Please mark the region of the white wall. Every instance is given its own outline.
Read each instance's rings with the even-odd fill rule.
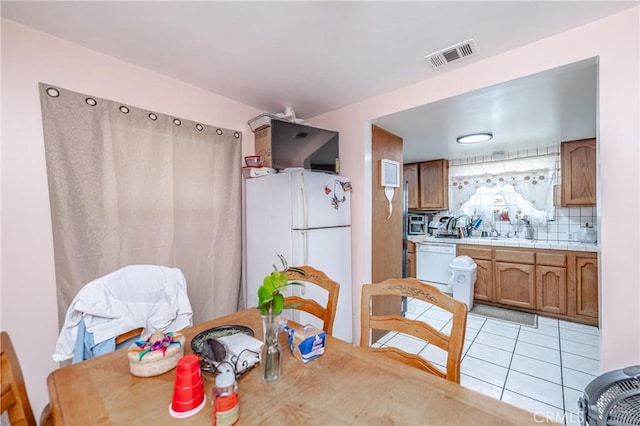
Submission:
[[[33,30],[19,24],[2,19],[2,229],[1,309],[0,324],[2,329],[9,332],[19,357],[36,417],[47,402],[46,375],[57,366],[51,357],[58,332],[53,249],[38,82],[50,83],[61,87],[200,122],[243,132],[243,153],[253,153],[254,136],[245,123],[248,119],[257,115],[260,111],[156,73],[149,71]]]
[[[340,131],[342,172],[353,180],[352,214],[354,302],[354,316],[359,317],[360,284],[371,281],[371,248],[370,131],[365,123],[375,118],[588,58],[599,56],[599,154],[600,192],[598,202],[600,208],[599,239],[600,245],[602,370],[607,370],[640,363],[640,261],[640,233],[637,224],[640,218],[639,137],[639,76],[640,72],[639,7],[523,47],[439,75],[428,80],[313,118],[314,125]],[[354,341],[358,341],[359,329],[354,331]]]

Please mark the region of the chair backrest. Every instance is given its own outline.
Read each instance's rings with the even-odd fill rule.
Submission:
[[[460,365],[466,327],[467,315],[467,306],[462,302],[458,301],[443,293],[439,289],[413,278],[396,279],[392,278],[376,284],[366,284],[362,286],[361,325],[361,334],[360,347],[370,347],[370,337],[372,329],[398,332],[413,336],[438,347],[447,352],[446,373],[429,361],[419,355],[411,354],[394,347],[369,348],[389,357],[456,383],[460,383]],[[406,296],[424,301],[452,313],[452,325],[450,334],[448,335],[421,321],[408,319],[398,315],[391,315],[377,316],[371,312],[371,298],[379,296]]]
[[[133,339],[135,338],[139,338],[142,333],[144,329],[145,328],[137,328],[135,329],[134,329],[116,336],[115,341],[116,346]]]
[[[294,308],[308,313],[322,320],[323,322],[323,330],[328,334],[332,334],[333,325],[335,317],[340,287],[338,283],[330,279],[325,273],[310,266],[306,265],[288,269],[285,273],[288,277],[290,281],[297,281],[316,285],[327,291],[327,302],[326,307],[322,307],[318,302],[312,299],[303,298],[299,296],[291,296],[285,297],[285,307],[295,305],[300,305]],[[304,271],[304,275],[297,271],[298,270]]]
[[[1,332],[0,352],[1,366],[1,413],[7,412],[10,424],[13,426],[24,425],[35,426],[36,422],[28,397],[24,380],[18,359],[10,338],[6,331]]]

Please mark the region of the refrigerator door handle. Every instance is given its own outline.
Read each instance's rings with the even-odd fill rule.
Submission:
[[[302,220],[303,229],[308,229],[308,207],[307,202],[306,189],[304,183],[304,175],[302,172],[299,176],[299,182],[298,180],[302,201],[302,211],[303,215]]]
[[[303,265],[307,265],[309,264],[308,237],[308,231],[304,230],[300,232],[303,238]]]

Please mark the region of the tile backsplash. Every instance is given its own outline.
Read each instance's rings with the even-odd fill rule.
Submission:
[[[555,207],[555,215],[553,220],[547,222],[547,226],[537,226],[535,230],[535,239],[541,241],[558,242],[577,241],[580,228],[588,223],[596,229],[597,220],[596,207],[559,207]],[[449,165],[460,165],[493,162],[511,159],[532,157],[557,153],[555,184],[561,183],[560,143],[544,148],[522,149],[515,152],[511,152],[471,157],[449,160]],[[497,221],[494,226],[503,236],[516,230],[508,221]]]
[[[593,225],[596,230],[596,207],[572,207],[568,208],[562,207],[556,207],[555,212],[555,219],[548,222],[546,227],[536,227],[535,234],[536,240],[554,242],[577,241],[580,228],[586,224]],[[496,228],[501,235],[504,235],[515,230],[511,223],[506,222],[496,222]]]

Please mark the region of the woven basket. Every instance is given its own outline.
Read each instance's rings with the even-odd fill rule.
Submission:
[[[174,333],[174,340],[180,342],[180,345],[170,345],[166,350],[164,354],[160,351],[155,351],[147,353],[143,356],[142,360],[139,360],[139,351],[135,351],[138,347],[135,343],[130,346],[128,350],[128,356],[130,373],[135,376],[142,377],[149,377],[162,374],[176,367],[178,360],[184,355],[184,349],[185,337],[178,333]]]

